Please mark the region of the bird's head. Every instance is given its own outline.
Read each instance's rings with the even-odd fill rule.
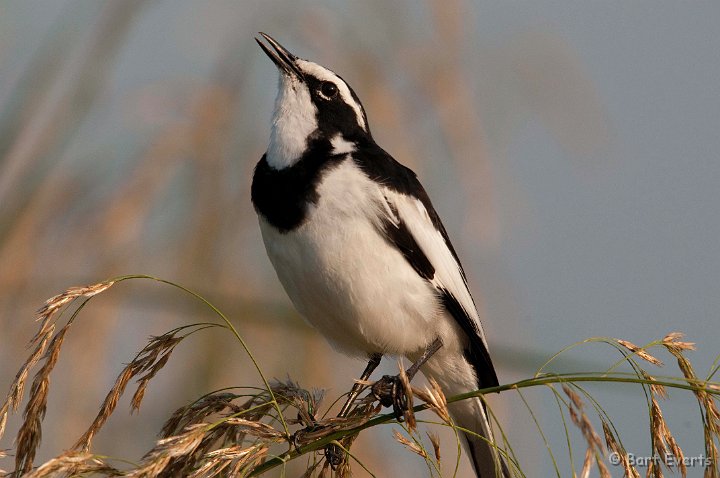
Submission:
[[[332,154],[350,152],[356,147],[357,142],[370,138],[370,134],[364,109],[358,98],[348,84],[334,72],[320,65],[297,57],[290,52],[267,34],[260,33],[270,46],[257,39],[258,44],[278,68],[280,75],[279,88],[272,121],[272,129],[267,155],[267,162],[276,169],[281,169],[291,166],[313,147],[325,148]]]

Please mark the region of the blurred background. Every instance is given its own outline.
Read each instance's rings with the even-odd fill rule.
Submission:
[[[266,148],[277,78],[276,69],[252,39],[260,30],[269,33],[293,52],[336,70],[352,85],[364,103],[376,142],[419,173],[462,259],[485,324],[501,384],[528,377],[558,349],[591,336],[616,336],[642,344],[679,329],[700,348],[690,356],[700,375],[706,375],[717,353],[720,300],[720,35],[718,2],[517,0],[513,1],[232,1],[57,0],[52,2],[5,0],[0,7],[0,392],[4,394],[27,354],[26,344],[36,330],[33,315],[47,298],[67,288],[136,272],[175,281],[204,295],[228,315],[250,345],[267,377],[291,377],[304,386],[327,388],[333,398],[346,391],[365,363],[337,354],[292,309],[266,257],[249,197],[252,169]],[[68,336],[53,378],[40,461],[63,451],[87,428],[118,372],[154,333],[212,318],[208,310],[172,288],[149,282],[126,282],[93,300]],[[205,393],[225,386],[262,384],[251,363],[229,334],[209,330],[185,341],[149,388],[139,416],[130,416],[127,397],[95,442],[95,452],[138,460],[172,410]],[[554,474],[544,445],[518,395],[507,393],[490,401],[531,477]],[[629,452],[646,456],[649,445],[644,397],[637,386],[589,387],[614,416]],[[387,426],[363,433],[353,449],[378,476],[425,476],[425,463],[396,444]],[[703,453],[702,431],[694,397],[673,391],[664,413],[688,457]],[[526,393],[566,477],[570,475],[564,435],[552,394],[538,390]],[[585,346],[554,367],[558,371],[601,371],[618,358],[608,347]],[[441,434],[446,467],[453,468],[454,438]],[[15,416],[0,447],[9,449],[18,420]],[[576,461],[582,462],[584,443],[576,433]],[[379,373],[394,373],[398,365],[389,359]],[[670,359],[662,374],[677,374]],[[300,475],[300,467],[290,466],[288,476]]]

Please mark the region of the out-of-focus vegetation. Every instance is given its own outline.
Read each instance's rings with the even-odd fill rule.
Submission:
[[[92,283],[125,273],[145,273],[167,278],[201,292],[227,314],[251,344],[266,373],[282,377],[287,373],[305,385],[346,390],[363,365],[338,356],[292,310],[266,261],[249,198],[250,174],[266,145],[276,72],[252,40],[258,30],[268,31],[301,56],[309,56],[337,71],[355,87],[367,109],[375,138],[394,155],[417,171],[437,202],[475,285],[492,280],[512,313],[513,289],[502,275],[483,278],[484,271],[499,271],[494,253],[503,236],[494,193],[499,184],[512,188],[512,180],[490,159],[490,151],[503,153],[514,128],[530,114],[537,115],[565,148],[581,155],[603,145],[607,132],[595,91],[568,46],[548,33],[528,33],[500,46],[483,46],[469,18],[476,7],[459,1],[399,2],[368,1],[351,5],[326,5],[229,2],[183,2],[167,5],[139,0],[87,1],[57,1],[50,10],[8,4],[0,7],[3,40],[0,50],[0,352],[0,389],[10,383],[34,328],[31,316],[44,299],[76,283]],[[40,458],[56,455],[68,436],[80,436],[122,361],[129,361],[146,336],[201,320],[207,311],[161,288],[126,288],[104,294],[73,333],[58,364]],[[150,389],[141,418],[112,418],[96,441],[98,448],[129,457],[148,447],[166,412],[211,389],[258,381],[247,360],[223,334],[206,333],[189,348],[178,351],[174,367],[167,368]],[[496,325],[488,318],[491,341],[503,377],[513,377],[536,364],[547,353],[520,346],[522,327],[509,312]],[[383,448],[389,441],[360,441],[357,450]],[[498,403],[497,414],[512,431],[513,420]],[[392,469],[392,459],[375,452],[382,469]],[[517,221],[523,221],[522,195],[518,196]],[[482,291],[475,287],[476,302],[482,307]]]

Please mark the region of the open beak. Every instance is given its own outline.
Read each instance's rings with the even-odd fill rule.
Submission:
[[[303,73],[296,64],[297,57],[291,53],[280,44],[267,34],[261,32],[259,33],[270,45],[274,50],[272,50],[258,39],[255,37],[256,41],[267,55],[276,65],[279,69],[287,74],[295,76],[301,80],[303,77]]]

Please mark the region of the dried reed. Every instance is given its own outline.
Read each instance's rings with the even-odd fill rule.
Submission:
[[[160,336],[151,338],[150,342],[143,349],[122,371],[117,378],[113,386],[106,396],[98,414],[84,434],[73,445],[72,449],[88,450],[95,435],[102,427],[115,409],[129,382],[135,377],[144,373],[138,380],[138,386],[131,400],[131,411],[139,410],[148,383],[167,363],[174,349],[181,341],[194,332],[206,328],[207,324],[200,324],[196,326],[192,326],[177,328]],[[176,335],[181,331],[189,327],[190,331],[183,335]]]
[[[562,389],[566,395],[570,398],[568,409],[572,422],[581,432],[587,444],[583,466],[580,476],[587,478],[594,462],[596,464],[602,477],[610,476],[603,462],[600,458],[606,453],[601,440],[584,410],[584,403],[580,396],[566,384],[562,384]]]
[[[649,464],[647,475],[657,478],[663,476],[663,467],[678,470],[684,478],[687,473],[684,453],[671,432],[658,399],[668,399],[667,388],[693,392],[702,412],[707,460],[705,477],[717,477],[717,446],[720,439],[720,417],[717,406],[720,384],[699,378],[686,354],[695,344],[682,341],[682,334],[674,333],[642,347],[621,339],[590,339],[584,342],[605,342],[619,350],[634,373],[615,372],[617,363],[604,373],[539,373],[530,379],[447,398],[438,384],[432,379],[424,390],[411,385],[400,364],[400,376],[410,405],[401,417],[381,413],[381,407],[370,394],[356,401],[347,418],[337,418],[321,410],[324,391],[307,390],[291,380],[269,382],[262,377],[267,387],[236,394],[227,389],[209,393],[174,411],[163,426],[158,440],[137,465],[116,465],[91,451],[93,438],[114,412],[130,381],[136,378],[137,386],[131,400],[131,413],[139,408],[149,384],[168,363],[176,347],[191,334],[218,325],[239,336],[219,311],[201,298],[224,322],[220,324],[199,323],[180,327],[150,339],[148,343],[120,373],[88,429],[69,450],[34,468],[33,463],[41,438],[51,376],[69,329],[88,300],[112,286],[117,281],[108,281],[86,287],[74,288],[50,299],[39,312],[40,328],[31,342],[31,352],[11,385],[0,415],[4,427],[9,413],[18,409],[31,368],[43,362],[33,380],[15,445],[15,470],[0,475],[34,477],[88,475],[144,477],[185,476],[200,478],[223,476],[257,476],[305,454],[311,458],[304,476],[350,476],[352,462],[366,466],[349,451],[361,430],[385,423],[398,422],[406,432],[392,431],[396,441],[426,462],[430,476],[442,476],[440,440],[435,433],[426,433],[427,440],[419,434],[417,413],[428,410],[440,418],[439,424],[454,428],[448,409],[449,403],[489,393],[547,385],[560,384],[566,399],[553,390],[586,444],[580,474],[573,470],[573,476],[588,477],[594,467],[602,478],[611,476],[605,460],[606,449],[617,455],[623,474],[630,478],[638,478],[641,474],[632,463],[611,419],[594,398],[581,386],[582,382],[634,383],[646,388],[652,453],[660,459]],[[657,379],[643,368],[637,359],[660,367],[662,361],[647,351],[659,347],[676,359],[682,376]],[[345,461],[334,469],[317,452],[334,443],[345,453]],[[512,465],[512,473],[524,477],[521,465],[501,427],[504,445],[498,448]],[[598,414],[602,426],[604,441],[595,430],[587,406],[588,400]],[[76,301],[81,301],[66,322],[57,330],[60,313]],[[541,433],[545,437],[527,401],[523,398]],[[566,427],[571,463],[570,435]],[[424,402],[413,406],[414,397]],[[554,361],[554,356],[541,369]]]

